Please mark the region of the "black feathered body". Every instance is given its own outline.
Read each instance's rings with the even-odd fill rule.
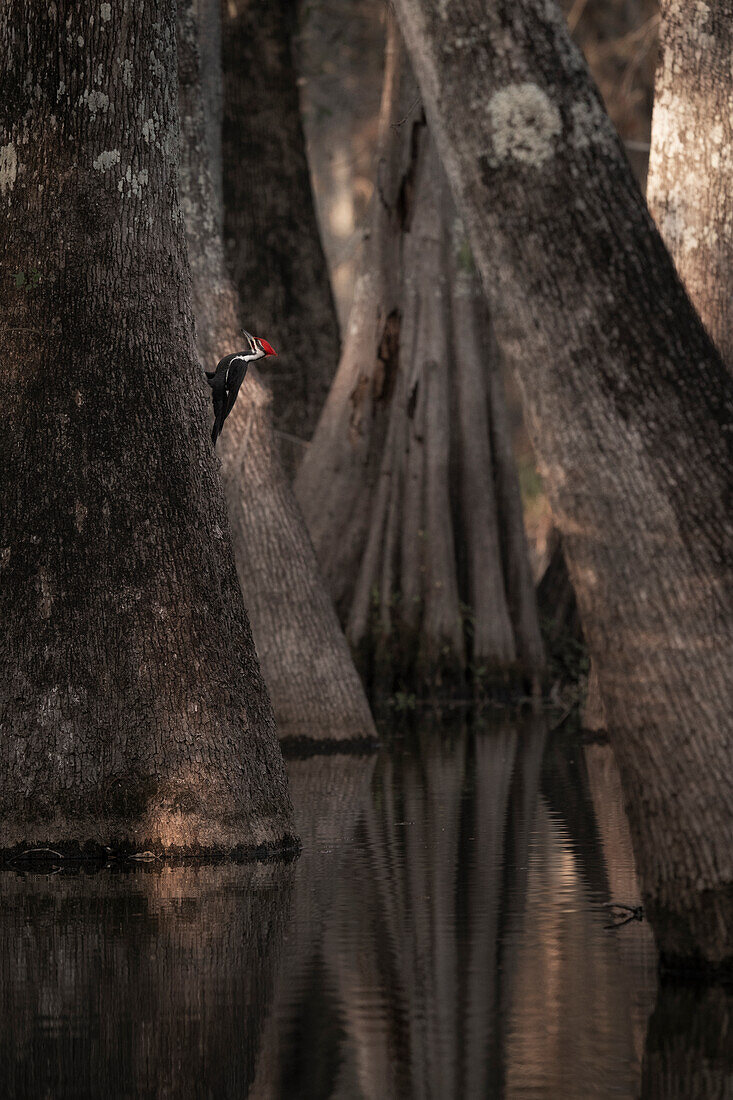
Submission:
[[[248,364],[264,357],[265,353],[259,350],[255,352],[242,352],[229,354],[220,360],[214,372],[206,372],[207,381],[212,390],[213,405],[215,418],[212,430],[212,441],[215,445],[224,423],[235,403],[239,390],[247,372]]]

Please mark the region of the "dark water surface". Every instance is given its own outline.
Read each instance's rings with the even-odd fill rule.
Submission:
[[[350,1098],[619,1097],[733,1097],[733,1004],[729,989],[658,983],[653,940],[645,922],[609,929],[609,902],[640,903],[617,775],[609,747],[563,734],[548,735],[536,719],[474,726],[433,721],[395,739],[375,757],[323,756],[288,763],[304,852],[296,863],[165,869],[159,863],[121,872],[0,874],[0,1096],[5,1097],[167,1097]]]

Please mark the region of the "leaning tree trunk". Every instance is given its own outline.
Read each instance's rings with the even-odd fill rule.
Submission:
[[[301,119],[293,39],[297,26],[297,6],[294,0],[221,0],[224,91],[222,142],[226,258],[241,303],[245,327],[271,341],[279,356],[268,373],[274,396],[274,422],[278,430],[305,440],[310,438],[336,368],[339,349],[338,324],[314,206]],[[288,447],[286,438],[281,440],[288,467],[293,469],[302,456],[303,445]]]
[[[269,391],[251,367],[219,443],[223,476],[238,571],[262,668],[271,695],[280,740],[306,739],[363,742],[377,739],[364,691],[318,567],[305,525],[283,471],[273,438]],[[179,0],[179,93],[181,112],[181,188],[192,274],[194,310],[197,322],[197,345],[202,364],[209,370],[227,353],[241,347],[236,294],[225,269],[221,236],[223,215],[214,181],[217,163],[211,171],[203,154],[207,134],[218,131],[217,90],[214,73],[218,62],[210,41],[217,38],[218,0],[198,0],[198,21],[194,15],[194,0]],[[197,24],[204,44],[205,67],[198,62]]]
[[[427,0],[395,1],[445,166],[464,217],[505,346],[514,359],[580,607],[584,632],[597,667],[610,733],[621,770],[644,895],[663,954],[719,964],[733,960],[731,893],[733,871],[730,704],[733,669],[730,508],[733,383],[684,293],[578,51],[570,41],[562,15],[546,0],[444,2],[436,8]]]
[[[663,0],[661,5],[660,58],[656,79],[647,192],[648,203],[690,296],[729,369],[733,363],[733,300],[729,281],[733,265],[733,120],[729,106],[732,88],[731,53],[733,46],[733,3],[729,0],[712,6],[693,0]]]
[[[455,682],[471,664],[474,682],[518,670],[532,680],[542,668],[542,651],[519,494],[498,364],[482,293],[421,108],[415,112],[415,88],[393,23],[389,35],[378,148],[378,176],[370,229],[339,371],[296,482],[296,491],[342,620],[375,688]]]
[[[182,850],[279,846],[291,832],[291,810],[267,692],[260,675],[231,552],[225,505],[212,457],[192,333],[189,278],[177,191],[178,126],[174,3],[131,0],[126,9],[63,0],[51,5],[13,0],[0,11],[0,175],[3,344],[0,380],[0,516],[2,645],[0,649],[0,848],[51,846],[66,851],[84,845]]]

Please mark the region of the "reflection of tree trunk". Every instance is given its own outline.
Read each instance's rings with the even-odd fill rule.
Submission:
[[[608,883],[607,901],[632,906],[641,905],[641,900],[628,821],[624,808],[620,778],[610,745],[598,741],[585,746],[583,750],[589,791],[592,799],[601,850],[596,852],[596,859],[602,859]],[[623,967],[628,994],[627,1013],[630,1021],[634,1052],[634,1075],[639,1073],[648,1020],[653,1004],[654,992],[648,976],[656,960],[656,951],[651,929],[647,921],[633,921],[615,936],[619,967]]]
[[[222,55],[224,75],[223,170],[227,258],[241,304],[245,327],[271,341],[280,355],[271,370],[276,427],[308,439],[322,407],[338,360],[339,338],[337,321],[313,203],[302,127],[292,41],[295,32],[297,5],[291,0],[222,0]]]
[[[434,134],[464,218],[502,342],[520,378],[542,470],[564,545],[624,784],[645,900],[664,954],[719,963],[733,957],[731,895],[733,868],[730,712],[733,666],[731,535],[721,518],[729,514],[733,383],[685,295],[560,12],[544,0],[503,0],[488,7],[480,0],[435,5],[429,0],[395,0]]]
[[[364,258],[339,369],[315,435],[300,470],[295,487],[351,645],[362,650],[369,679],[389,691],[397,684],[460,680],[470,663],[477,682],[518,669],[530,677],[538,675],[543,659],[518,486],[497,359],[483,297],[464,234],[456,218],[443,172],[419,106],[415,110],[415,84],[404,63],[394,24],[390,26],[380,127],[377,186]]]
[[[369,886],[351,899],[349,943],[340,942],[338,925],[330,924],[328,938],[333,981],[340,993],[349,1047],[354,1047],[360,1095],[367,1097],[490,1096],[502,1078],[501,1013],[510,995],[511,953],[500,962],[499,935],[508,918],[515,935],[521,923],[522,881],[505,882],[507,819],[516,857],[524,864],[536,796],[543,735],[528,744],[514,728],[448,737],[425,730],[418,755],[382,760],[366,819],[368,843],[354,853],[348,876]]]
[[[728,1100],[733,1094],[733,993],[728,986],[676,985],[663,979],[660,983],[656,1007],[650,1021],[644,1057],[641,1097],[645,1100]]]
[[[221,491],[206,434],[205,411],[192,338],[190,283],[178,198],[175,4],[145,0],[102,8],[95,0],[36,5],[10,0],[0,5],[0,299],[2,342],[0,378],[0,622],[0,846],[121,845],[191,848],[281,843],[290,830],[290,809],[272,715],[237,582]]]
[[[502,881],[503,901],[497,946],[496,968],[499,984],[499,999],[497,1005],[497,1053],[496,1080],[502,1091],[506,1085],[506,1054],[511,1024],[520,945],[526,919],[530,854],[540,789],[541,773],[547,732],[544,718],[536,716],[525,720],[518,732],[519,743],[509,791]]]
[[[4,1096],[181,1096],[190,1094],[193,1082],[204,1082],[207,1096],[244,1096],[253,1077],[260,1032],[266,1014],[290,903],[293,867],[282,863],[161,869],[115,874],[3,877],[0,881],[0,1021],[7,1048],[0,1065],[0,1093]]]
[[[500,938],[507,921],[507,905],[522,907],[523,897],[510,898],[505,889],[507,862],[511,857],[507,840],[507,822],[513,819],[515,809],[509,800],[516,771],[521,768],[527,745],[522,733],[511,729],[476,734],[474,740],[475,789],[472,804],[476,856],[465,877],[466,909],[469,932],[467,957],[460,969],[466,976],[462,1018],[465,1022],[465,1038],[458,1081],[462,1087],[453,1096],[479,1097],[500,1095],[503,1078],[504,1047],[503,1043],[505,1000],[511,981],[512,960],[505,966]]]
[[[281,738],[338,739],[372,739],[375,735],[364,692],[318,568],[306,528],[282,469],[272,433],[269,395],[257,372],[251,367],[221,440],[222,469],[239,576]],[[241,346],[235,292],[225,271],[221,238],[222,208],[214,183],[220,161],[210,171],[205,153],[206,134],[218,133],[216,106],[220,90],[213,75],[221,71],[216,49],[219,14],[218,0],[187,0],[179,5],[179,93],[182,121],[181,180],[193,284],[199,358],[209,371],[223,355]],[[200,66],[193,6],[196,1],[206,67]]]
[[[332,918],[332,909],[345,874],[343,852],[348,848],[368,794],[376,758],[353,755],[316,755],[303,760],[288,760],[288,777],[303,848],[296,869],[292,912],[270,1014],[264,1028],[255,1077],[249,1096],[252,1100],[296,1096],[304,1078],[313,1083],[313,1094],[332,1095],[330,1088],[319,1092],[314,1083],[331,1077],[338,1059],[324,1058],[323,1051],[336,1008],[336,989],[329,975],[328,950],[324,943],[325,927]],[[308,1042],[301,1037],[315,1027],[313,1050],[307,1051]],[[307,1079],[300,1061],[316,1057]],[[332,850],[327,866],[323,866],[322,847]],[[300,1047],[295,1043],[295,1033],[300,1033]],[[316,1010],[316,1003],[325,1010]]]

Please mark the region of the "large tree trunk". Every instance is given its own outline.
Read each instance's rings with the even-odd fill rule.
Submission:
[[[519,494],[495,349],[481,290],[416,93],[394,24],[390,25],[379,140],[377,188],[363,262],[339,370],[313,440],[301,466],[295,486],[320,560],[353,648],[360,650],[368,681],[378,690],[459,681],[470,663],[476,683],[519,670],[530,681],[542,668],[542,651]]]
[[[269,392],[256,371],[251,367],[219,443],[223,476],[238,571],[262,668],[272,699],[280,738],[353,741],[377,739],[363,688],[318,567],[308,533],[282,468],[273,438]],[[198,22],[192,0],[179,1],[179,93],[181,108],[181,186],[191,266],[199,358],[208,370],[223,356],[241,346],[235,292],[225,268],[222,244],[222,204],[214,182],[221,162],[205,156],[206,134],[218,132],[220,120],[216,105],[220,93],[214,73],[221,70],[215,47],[219,18],[219,0],[198,0]],[[199,64],[197,23],[201,30],[205,64]]]
[[[733,871],[730,704],[733,669],[730,508],[733,384],[679,282],[562,15],[546,0],[430,4],[427,0],[395,0],[436,137],[495,313],[503,345],[513,356],[578,600],[585,634],[597,669],[613,745],[620,765],[643,890],[662,953],[718,964],[733,960],[731,898]]]
[[[291,0],[221,0],[224,97],[222,141],[226,258],[241,302],[246,328],[271,340],[279,356],[268,373],[274,396],[275,428],[308,440],[323,405],[338,360],[339,342],[338,325],[314,207],[302,128],[292,39],[297,23],[297,5]],[[302,458],[303,446],[283,450],[289,468]]]
[[[291,809],[272,716],[237,582],[224,502],[211,452],[191,325],[190,286],[178,198],[175,4],[131,0],[126,9],[64,0],[52,5],[12,0],[0,12],[0,143],[4,149],[0,175],[3,344],[0,380],[0,543],[2,557],[0,677],[0,847],[146,846],[160,851],[279,846],[291,833]]]
[[[693,0],[663,0],[660,30],[660,59],[656,80],[647,193],[648,203],[690,296],[729,368],[733,363],[733,301],[729,278],[733,267],[733,122],[730,109],[733,32],[733,5],[729,1],[713,6]]]

